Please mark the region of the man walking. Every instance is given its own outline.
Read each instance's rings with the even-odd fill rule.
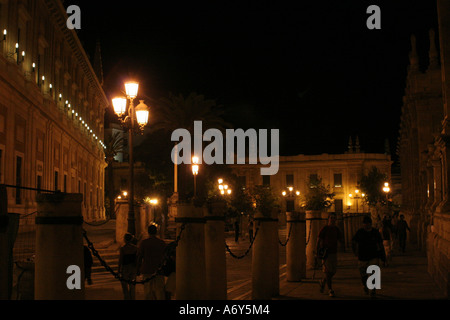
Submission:
[[[318,235],[317,248],[317,252],[319,257],[322,261],[324,277],[323,279],[319,281],[320,288],[320,292],[323,292],[326,284],[329,290],[329,296],[334,298],[335,294],[332,288],[332,277],[336,274],[337,268],[337,251],[338,241],[343,243],[342,234],[340,230],[336,225],[336,213],[330,213],[328,219],[328,224],[322,228]]]
[[[379,258],[384,262],[386,261],[382,238],[378,230],[372,227],[372,220],[369,216],[365,216],[363,220],[363,227],[357,231],[352,240],[352,248],[354,253],[358,258],[358,266],[364,291],[367,295],[369,292],[367,285],[367,278],[368,280],[367,268],[371,265],[379,265]],[[376,292],[373,288],[370,294],[373,298]]]
[[[397,224],[397,232],[400,249],[403,252],[401,253],[405,253],[406,242],[407,236],[407,230],[410,231],[410,229],[407,223],[404,219],[404,214],[400,215],[400,219]]]
[[[152,279],[144,283],[145,298],[148,300],[165,300],[165,280],[163,274],[156,274],[156,272],[162,264],[163,259],[166,246],[165,242],[156,236],[157,228],[155,225],[149,225],[148,230],[149,238],[142,240],[138,249],[138,257],[137,264],[138,276],[141,272],[144,279]]]

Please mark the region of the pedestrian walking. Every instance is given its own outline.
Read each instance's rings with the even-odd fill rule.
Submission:
[[[327,285],[329,291],[328,292],[330,297],[336,296],[332,287],[332,277],[336,274],[337,268],[337,253],[338,241],[343,245],[343,241],[342,234],[336,223],[337,218],[335,213],[330,213],[328,219],[328,224],[321,229],[318,236],[317,247],[318,258],[322,260],[323,271],[324,275],[323,279],[319,281],[320,288],[320,292],[324,292],[325,284]]]
[[[164,275],[157,273],[163,262],[166,245],[164,241],[156,236],[157,232],[157,227],[153,224],[148,227],[149,238],[142,240],[138,248],[137,270],[138,274],[142,274],[144,281],[147,280],[144,285],[145,300],[165,300],[165,282]]]
[[[248,231],[250,244],[253,240],[253,232],[254,226],[253,221],[254,220],[250,219],[248,225]]]
[[[385,261],[383,266],[388,267],[392,260],[392,249],[393,241],[392,226],[388,217],[384,215],[382,226],[379,230],[380,233],[383,241],[383,245],[386,257],[386,261]]]
[[[133,242],[134,236],[127,232],[124,236],[125,243],[120,249],[118,268],[118,272],[121,277],[121,282],[124,300],[135,300],[135,285],[131,281],[136,281],[137,267],[137,246]]]
[[[238,243],[239,241],[239,232],[240,234],[239,225],[239,221],[237,218],[234,223],[235,237],[235,242]]]
[[[358,258],[358,266],[364,291],[368,295],[370,290],[367,286],[367,278],[368,280],[367,268],[371,265],[379,265],[379,259],[386,261],[382,238],[378,229],[372,227],[372,219],[368,216],[363,217],[363,227],[358,230],[352,239],[352,249],[354,253]],[[376,289],[372,289],[369,294],[373,297],[375,297],[376,293]]]
[[[407,235],[407,231],[410,231],[410,229],[407,222],[404,219],[404,215],[400,215],[400,219],[397,223],[397,233],[399,245],[400,249],[402,253],[405,253],[406,243]]]
[[[84,247],[84,264],[85,280],[87,281],[88,285],[92,285],[93,281],[92,283],[91,275],[92,273],[93,259],[90,250],[85,244]]]

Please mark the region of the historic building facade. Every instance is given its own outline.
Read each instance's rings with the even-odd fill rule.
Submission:
[[[83,213],[85,220],[98,220],[104,218],[104,176],[105,160],[103,139],[104,133],[104,110],[108,105],[108,101],[75,31],[67,28],[67,15],[61,1],[55,0],[0,0],[0,29],[2,33],[0,40],[0,183],[11,185],[72,193],[80,193],[84,194]],[[8,188],[8,211],[25,214],[36,210],[35,191]]]
[[[411,225],[410,242],[427,252],[429,273],[446,294],[450,296],[450,178],[449,126],[450,68],[449,62],[450,56],[450,3],[438,0],[439,36],[440,54],[436,48],[436,41],[434,32],[430,30],[429,65],[425,72],[420,71],[414,36],[412,39],[412,46],[402,113],[398,151],[400,157],[403,193],[402,198],[402,212],[407,218]]]
[[[260,176],[260,166],[250,165],[231,165],[233,171],[247,187],[258,185],[270,185],[273,190],[281,199],[282,211],[288,211],[297,210],[302,204],[305,195],[309,187],[308,182],[312,176],[322,179],[323,184],[330,187],[330,191],[335,194],[333,204],[329,211],[341,213],[346,212],[368,212],[368,207],[362,199],[362,191],[355,193],[362,176],[367,174],[372,167],[376,167],[380,172],[386,175],[388,182],[391,177],[391,156],[387,154],[377,154],[360,152],[359,147],[350,145],[347,153],[339,154],[304,155],[288,156],[280,156],[278,173],[271,176]]]

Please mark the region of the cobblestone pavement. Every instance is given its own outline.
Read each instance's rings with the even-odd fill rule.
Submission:
[[[381,267],[381,289],[377,291],[376,300],[436,300],[445,299],[444,295],[433,282],[427,271],[427,260],[425,254],[411,249],[401,255],[394,255],[392,263],[389,267]],[[290,300],[294,299],[309,300],[367,300],[372,299],[364,293],[358,270],[356,257],[348,250],[339,254],[339,266],[333,285],[336,296],[332,298],[328,296],[327,289],[324,294],[319,292],[318,280],[322,275],[321,270],[308,270],[306,279],[300,282],[286,282],[286,273],[285,247],[280,246],[280,295],[272,299],[277,300]],[[227,252],[227,266],[228,300],[251,300],[251,252],[242,259],[236,259]],[[122,300],[121,284],[111,276],[111,281],[86,287],[86,300]],[[96,245],[110,244],[110,248],[118,247],[110,240],[114,238],[114,225],[112,221],[102,227],[85,227],[90,240]],[[247,238],[241,238],[237,244],[234,240],[234,235],[229,233],[226,238],[227,243],[231,251],[238,256],[244,254],[250,244]],[[143,300],[143,285],[136,285],[136,300]],[[285,238],[284,230],[280,230],[280,241]]]

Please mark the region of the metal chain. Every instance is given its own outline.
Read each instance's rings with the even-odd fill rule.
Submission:
[[[291,235],[292,227],[292,223],[290,223],[290,226],[287,238],[284,244],[278,239],[278,241],[281,246],[286,246],[289,241]]]
[[[167,258],[167,251],[165,254],[158,269],[149,277],[141,281],[125,279],[118,273],[116,272],[108,265],[95,248],[93,244],[89,239],[85,230],[83,228],[83,235],[86,240],[88,244],[88,247],[91,251],[94,256],[98,259],[102,266],[116,278],[120,281],[123,281],[133,285],[138,284],[143,284],[153,279],[157,276],[162,274],[162,270],[164,263]],[[180,228],[180,232],[175,241],[174,242],[174,247],[176,248],[181,238],[182,233],[185,228],[186,223],[183,223]]]
[[[93,227],[101,226],[107,223],[112,219],[110,218],[108,218],[108,219],[104,221],[97,224],[89,223],[86,221],[82,221],[86,224],[90,226],[95,226]]]
[[[259,229],[259,227],[257,227],[255,231],[255,234],[251,242],[249,247],[243,255],[239,256],[233,253],[225,241],[225,245],[226,249],[230,254],[233,258],[240,259],[245,258],[243,257],[247,256],[250,251],[257,236]]]

